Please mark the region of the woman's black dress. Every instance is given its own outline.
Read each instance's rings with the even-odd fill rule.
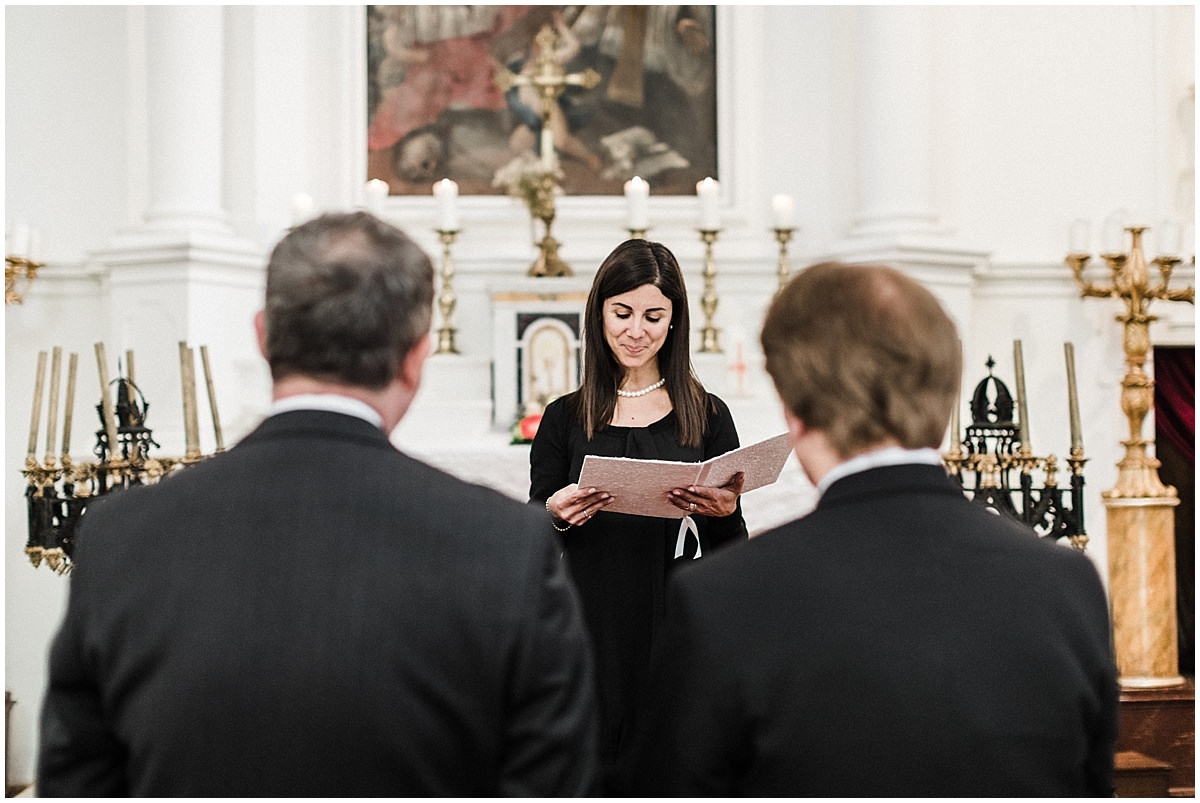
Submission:
[[[665,585],[672,567],[694,559],[697,539],[689,534],[682,557],[674,558],[681,521],[600,511],[584,526],[570,528],[561,536],[568,567],[576,585],[594,647],[601,716],[601,749],[605,773],[611,773],[632,729],[648,672],[652,647],[665,616]],[[578,479],[585,455],[593,455],[700,462],[740,446],[733,419],[724,401],[710,394],[706,432],[701,447],[681,447],[675,412],[645,427],[606,426],[589,442],[568,404],[574,394],[557,399],[547,406],[531,448],[531,503],[543,504],[550,495]],[[703,555],[727,543],[748,538],[739,500],[737,512],[718,519],[693,514]]]

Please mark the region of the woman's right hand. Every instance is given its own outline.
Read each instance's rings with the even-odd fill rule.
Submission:
[[[546,508],[556,520],[579,526],[585,525],[595,513],[609,504],[613,498],[610,494],[591,487],[582,489],[575,482],[554,493],[547,501]]]

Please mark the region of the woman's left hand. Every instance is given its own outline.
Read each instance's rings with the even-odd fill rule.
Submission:
[[[738,498],[744,485],[744,473],[738,472],[724,486],[716,487],[693,486],[673,489],[671,493],[672,502],[682,510],[689,514],[697,513],[714,517],[723,517],[731,515],[736,511]]]

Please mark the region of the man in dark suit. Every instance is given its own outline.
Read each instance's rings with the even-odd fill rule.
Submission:
[[[939,452],[962,373],[958,334],[935,296],[892,268],[825,263],[802,272],[773,300],[761,336],[766,365],[782,401],[795,455],[821,495],[814,512],[676,573],[668,601],[666,632],[655,660],[653,694],[626,778],[631,794],[697,796],[1110,796],[1118,697],[1105,591],[1090,559],[1068,547],[1042,542],[1032,531],[968,501],[940,464]]]
[[[580,614],[545,513],[453,478],[396,451],[387,437],[412,403],[429,349],[434,273],[428,257],[405,234],[365,213],[327,215],[294,229],[275,249],[267,266],[266,307],[255,325],[274,380],[274,404],[265,421],[234,448],[151,487],[127,490],[92,506],[81,528],[66,618],[51,650],[49,686],[43,710],[37,787],[39,795],[166,796],[567,796],[593,792],[596,744],[591,656]]]

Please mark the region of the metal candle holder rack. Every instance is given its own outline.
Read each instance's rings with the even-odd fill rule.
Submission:
[[[970,405],[972,420],[964,435],[960,431],[957,403],[951,424],[951,449],[942,457],[949,474],[959,482],[969,497],[993,511],[1021,522],[1031,528],[1039,537],[1055,541],[1066,538],[1071,546],[1083,552],[1088,542],[1084,519],[1084,456],[1079,428],[1078,405],[1075,389],[1073,345],[1065,343],[1071,426],[1071,447],[1065,464],[1069,474],[1067,487],[1059,487],[1058,475],[1062,468],[1056,455],[1035,456],[1030,448],[1020,340],[1014,343],[1019,418],[1014,419],[1014,398],[1003,381],[993,375],[994,360],[989,356],[987,362],[988,374],[975,388]]]
[[[158,445],[146,423],[149,406],[134,380],[133,351],[126,352],[126,374],[109,381],[104,345],[97,342],[95,349],[102,397],[96,407],[100,422],[93,451],[97,459],[77,462],[69,455],[78,354],[69,354],[61,450],[56,456],[59,395],[62,349],[56,346],[52,351],[45,456],[39,462],[37,452],[47,352],[39,352],[28,451],[21,473],[27,478],[28,536],[25,552],[35,569],[43,563],[60,575],[72,571],[77,527],[91,499],[131,487],[154,484],[165,476],[208,458],[199,449],[193,349],[180,342],[186,448],[184,457],[155,457],[150,454]],[[222,435],[206,346],[200,348],[216,443],[213,455],[224,450]]]

